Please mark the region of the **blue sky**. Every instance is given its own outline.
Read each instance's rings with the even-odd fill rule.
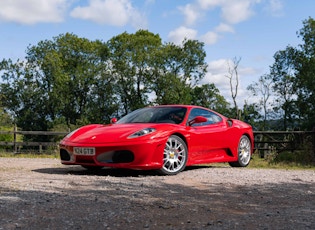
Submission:
[[[207,75],[202,83],[213,83],[219,88],[221,93],[230,101],[228,78],[224,76],[228,74],[228,62],[235,57],[241,59],[239,66],[240,88],[238,100],[241,105],[245,100],[252,102],[246,91],[247,86],[257,80],[262,75],[268,73],[269,66],[273,64],[273,56],[276,51],[283,50],[289,45],[296,47],[302,42],[295,33],[303,27],[302,22],[310,17],[315,18],[315,0],[309,0],[170,0],[1,0],[0,7],[0,59],[23,59],[27,45],[35,45],[40,41],[46,39],[50,40],[54,37],[69,32],[93,40],[98,39],[106,41],[115,36],[124,32],[133,33],[140,29],[146,29],[154,33],[159,34],[164,42],[173,42],[179,45],[185,37],[189,39],[196,39],[205,43],[205,49],[207,53],[206,60],[209,66]]]

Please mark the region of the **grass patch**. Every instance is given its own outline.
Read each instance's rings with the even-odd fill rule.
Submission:
[[[308,163],[296,161],[297,160],[288,160],[288,158],[283,159],[285,160],[280,160],[276,158],[273,156],[267,156],[264,158],[262,158],[257,154],[256,153],[252,155],[252,159],[248,167],[251,168],[266,168],[271,169],[269,168],[276,169],[308,169],[315,170],[315,163],[309,162]],[[291,155],[293,153],[287,153]],[[285,153],[282,154],[285,155]]]
[[[55,153],[16,153],[0,152],[0,157],[7,158],[53,158],[51,159],[59,158],[59,154]]]

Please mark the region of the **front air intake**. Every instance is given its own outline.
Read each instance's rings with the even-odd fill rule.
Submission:
[[[118,151],[115,151],[112,158],[113,163],[129,163],[133,161],[134,160],[134,156],[132,152],[127,150],[122,150]]]
[[[63,149],[60,149],[60,156],[61,160],[66,161],[70,161],[71,158],[70,155],[67,151],[68,150]]]

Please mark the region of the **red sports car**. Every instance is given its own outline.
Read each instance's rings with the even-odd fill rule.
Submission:
[[[254,139],[251,126],[241,121],[233,119],[229,119],[218,113],[202,107],[186,105],[163,105],[143,108],[132,112],[119,120],[112,119],[112,124],[107,125],[99,124],[93,124],[84,126],[68,134],[60,143],[60,155],[62,164],[71,165],[80,165],[88,169],[93,169],[105,167],[139,169],[155,169],[165,175],[173,175],[179,173],[187,166],[219,162],[228,162],[231,166],[240,167],[244,167],[248,165],[250,161],[253,149]]]

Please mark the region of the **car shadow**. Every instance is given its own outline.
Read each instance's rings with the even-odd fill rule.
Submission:
[[[105,168],[94,170],[87,170],[80,166],[67,166],[67,167],[45,168],[41,168],[32,170],[32,171],[45,174],[74,175],[99,176],[103,176],[124,177],[132,177],[153,176],[164,176],[160,174],[155,170],[139,170],[125,169],[109,168]],[[212,166],[199,165],[195,166],[187,166],[184,171],[196,170],[204,168],[215,168],[218,166]]]
[[[156,171],[148,170],[141,170],[122,169],[108,168],[104,168],[96,170],[89,170],[85,169],[80,166],[70,166],[72,167],[54,168],[45,168],[32,170],[35,172],[47,174],[60,174],[69,175],[73,175],[100,176],[105,176],[124,177],[136,177],[150,175],[158,175]]]

